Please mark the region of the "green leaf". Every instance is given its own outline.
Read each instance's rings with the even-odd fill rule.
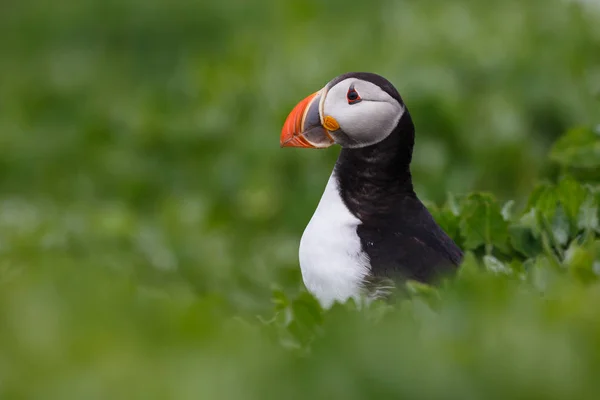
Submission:
[[[440,226],[449,236],[455,240],[459,238],[459,225],[460,221],[458,216],[453,213],[450,209],[446,208],[439,209],[430,209],[431,212],[434,219]]]
[[[540,199],[544,198],[548,196],[548,192],[552,190],[552,185],[545,183],[541,183],[536,185],[529,196],[525,209],[525,213],[533,208],[539,208],[543,204]]]
[[[527,213],[521,218],[521,222],[531,227],[534,237],[539,237],[539,234],[545,232],[549,235],[553,246],[558,249],[566,246],[570,238],[574,236],[577,232],[577,221],[579,210],[587,195],[587,190],[578,183],[570,178],[563,178],[557,187],[547,184],[538,185],[530,195],[526,209]]]
[[[274,289],[272,292],[272,296],[271,300],[274,305],[275,310],[278,311],[282,310],[288,307],[289,305],[289,301],[284,291],[279,289]]]
[[[582,205],[579,211],[577,223],[577,227],[584,230],[588,231],[598,231],[599,227],[598,210],[598,205],[595,198],[590,195]]]
[[[518,276],[520,280],[526,280],[527,278],[527,273],[525,265],[517,259],[514,259],[509,262],[505,263],[507,267],[511,269],[513,274],[514,275]]]
[[[595,260],[594,259],[595,253],[593,243],[589,244],[586,246],[581,246],[573,241],[565,253],[565,257],[564,264],[568,269],[572,276],[576,277],[579,280],[584,283],[588,283],[596,280],[597,276],[593,269]]]
[[[515,203],[514,200],[510,200],[506,202],[502,208],[501,213],[504,219],[508,221],[512,219],[513,217],[513,208]]]
[[[479,263],[475,255],[470,251],[466,251],[463,258],[462,262],[458,271],[458,279],[463,278],[475,275],[475,276],[480,274],[481,270]]]
[[[527,212],[534,208],[548,221],[552,221],[556,212],[556,210],[559,204],[559,199],[557,195],[555,187],[549,184],[539,184],[534,190],[530,196],[525,211]]]
[[[510,242],[514,249],[526,257],[534,257],[541,253],[543,249],[539,239],[539,235],[536,237],[532,228],[522,223],[511,225],[509,229]],[[531,211],[535,213],[535,209]]]
[[[293,300],[291,307],[294,315],[294,319],[308,326],[313,326],[322,323],[322,313],[323,311],[317,299],[307,292],[301,292],[296,299]]]
[[[479,193],[468,195],[462,204],[462,212],[460,226],[460,230],[461,234],[464,239],[464,248],[468,250],[472,250],[484,245],[489,252],[493,247],[497,247],[503,250],[507,248],[508,236],[508,222],[503,219],[499,205],[491,194]]]
[[[455,240],[459,240],[459,229],[460,217],[459,219],[460,209],[455,197],[450,193],[448,193],[446,201],[443,207],[439,207],[430,202],[424,201],[424,203],[431,213],[434,219],[449,236]]]
[[[289,331],[300,344],[307,344],[315,336],[317,327],[323,323],[323,311],[317,300],[307,292],[303,292],[291,303],[291,309],[293,317],[288,326]]]
[[[550,158],[554,161],[563,166],[570,167],[591,169],[600,167],[600,136],[593,131],[590,127],[580,127],[570,130],[558,140],[554,144],[550,152]]]
[[[545,255],[541,255],[533,259],[528,260],[523,264],[529,273],[529,279],[534,287],[538,290],[544,292],[546,291],[559,280],[559,276],[557,268],[554,267],[554,262]]]
[[[584,186],[570,177],[565,177],[559,181],[556,190],[557,196],[563,207],[569,219],[571,226],[576,227],[580,208],[588,196],[589,192]]]
[[[451,211],[453,215],[458,216],[460,215],[460,207],[458,202],[456,198],[452,193],[448,193],[445,206],[447,208]]]
[[[416,281],[412,280],[408,280],[405,284],[405,286],[412,299],[420,298],[431,307],[435,309],[439,306],[440,296],[438,291],[435,287]]]
[[[539,239],[542,232],[542,228],[539,223],[538,211],[536,208],[532,208],[526,213],[522,215],[520,219],[514,226],[522,226],[530,230],[531,233],[534,238]]]
[[[359,310],[362,303],[358,303],[356,299],[352,297],[351,297],[341,304],[345,309],[347,311],[354,312]]]
[[[483,263],[487,271],[493,274],[498,275],[502,275],[513,276],[513,270],[507,266],[495,257],[490,255],[483,256]]]
[[[561,246],[565,246],[568,242],[569,238],[570,227],[568,218],[566,214],[562,205],[559,205],[557,208],[551,223],[551,232],[553,236],[556,243]]]

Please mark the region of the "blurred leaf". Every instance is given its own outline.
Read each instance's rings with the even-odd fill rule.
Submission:
[[[524,256],[532,258],[536,256],[542,252],[542,247],[538,237],[533,234],[534,230],[530,227],[524,224],[514,224],[509,227],[510,242],[514,249]],[[535,210],[531,211],[535,213]]]
[[[489,194],[471,194],[462,202],[462,212],[460,226],[460,231],[463,238],[465,249],[471,250],[483,245],[487,247],[497,247],[504,250],[507,248],[508,232],[508,224],[502,216],[499,206],[493,196]]]
[[[459,217],[452,212],[449,208],[429,208],[435,220],[446,233],[453,239],[458,240],[459,236],[459,225],[460,221]]]
[[[502,208],[501,212],[502,216],[505,220],[510,221],[513,217],[513,208],[515,203],[514,200],[510,200],[506,202]]]
[[[559,204],[559,199],[555,187],[549,184],[538,184],[529,197],[525,211],[529,211],[533,209],[537,210],[547,221],[552,221],[556,212],[557,207]]]
[[[584,186],[570,177],[565,177],[559,181],[556,189],[558,198],[562,205],[569,219],[569,223],[572,228],[570,231],[572,236],[576,233],[577,229],[580,210],[589,193]]]
[[[560,278],[557,273],[557,271],[553,266],[553,262],[547,258],[544,254],[532,259],[529,259],[526,263],[530,279],[534,287],[541,292],[545,292],[558,282]]]
[[[561,246],[565,246],[569,239],[569,221],[567,216],[562,205],[560,205],[556,208],[556,212],[555,212],[551,222],[551,232],[556,242]]]
[[[421,299],[434,309],[435,309],[439,306],[440,296],[438,291],[436,288],[426,284],[412,280],[408,280],[405,285],[410,296],[414,299],[419,298]]]
[[[307,292],[303,291],[299,295],[298,297],[294,299],[291,305],[295,320],[309,327],[313,327],[322,323],[322,313],[323,311],[319,303],[314,296]]]
[[[292,301],[291,306],[292,318],[287,327],[288,330],[301,345],[307,345],[315,336],[317,327],[321,325],[323,321],[322,309],[319,303],[312,295],[307,292],[302,292]]]
[[[582,246],[574,242],[572,242],[565,253],[565,258],[564,262],[571,274],[584,283],[588,283],[597,279],[598,277],[593,269],[595,256],[593,249],[593,245]]]
[[[465,251],[462,262],[458,271],[458,277],[463,278],[472,276],[476,276],[481,273],[481,269],[479,263],[476,256],[470,251]]]
[[[483,258],[483,262],[486,270],[494,274],[510,276],[514,274],[514,271],[499,260],[493,256],[489,255],[485,255]]]
[[[552,245],[559,249],[565,246],[568,242],[570,237],[575,235],[577,228],[577,221],[579,210],[587,195],[587,191],[578,183],[570,178],[565,178],[560,181],[558,186],[554,186],[549,184],[542,184],[537,186],[530,196],[528,202],[526,209],[526,214],[521,218],[521,222],[531,228],[534,236],[537,237],[540,232],[547,232],[550,236],[552,240]],[[532,219],[535,215],[535,221]]]
[[[578,127],[570,130],[555,143],[552,148],[550,154],[550,158],[561,165],[569,167],[586,168],[600,168],[600,136],[589,127]]]
[[[598,205],[594,196],[590,195],[582,205],[579,210],[577,222],[577,228],[580,229],[594,231],[599,231]]]
[[[278,311],[282,310],[288,307],[289,305],[289,301],[284,291],[280,289],[277,289],[272,291],[272,301],[275,306],[275,310]]]

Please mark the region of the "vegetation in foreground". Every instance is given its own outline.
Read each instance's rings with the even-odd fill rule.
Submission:
[[[594,398],[599,388],[600,356],[600,320],[596,314],[600,299],[600,191],[598,185],[577,179],[577,175],[590,176],[600,169],[598,132],[583,127],[569,131],[549,153],[565,173],[555,182],[539,183],[522,210],[516,210],[512,202],[500,203],[490,193],[475,193],[460,197],[449,197],[443,208],[430,205],[436,218],[467,252],[458,276],[437,288],[408,281],[406,295],[394,307],[383,302],[357,306],[352,300],[324,312],[305,290],[294,294],[275,288],[273,292],[273,311],[256,316],[232,310],[220,295],[197,295],[193,287],[167,281],[142,284],[133,268],[125,273],[110,262],[110,256],[90,254],[88,264],[72,263],[63,250],[85,252],[87,243],[78,239],[82,233],[99,235],[97,240],[114,240],[114,233],[126,228],[122,220],[72,215],[41,221],[34,218],[37,209],[10,202],[2,203],[1,231],[12,233],[4,251],[25,250],[34,236],[42,250],[35,269],[15,257],[2,264],[2,288],[0,295],[2,358],[2,393],[7,397],[71,398],[106,397],[139,398],[319,398],[327,396],[351,398],[533,398],[556,399]],[[140,232],[140,246],[157,246],[151,230]],[[168,266],[168,256],[161,260],[158,248],[151,249],[158,265]]]

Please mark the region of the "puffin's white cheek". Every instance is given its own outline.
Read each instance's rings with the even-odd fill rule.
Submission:
[[[393,130],[397,124],[402,114],[402,108],[386,102],[362,102],[350,107],[354,108],[353,113],[345,113],[339,122],[342,129],[345,133],[358,142],[365,144],[374,144],[386,138]]]

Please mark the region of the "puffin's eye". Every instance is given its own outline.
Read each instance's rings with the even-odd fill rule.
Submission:
[[[357,91],[353,88],[355,87],[350,87],[347,93],[347,100],[349,104],[354,104],[359,102],[362,100],[359,95]]]

